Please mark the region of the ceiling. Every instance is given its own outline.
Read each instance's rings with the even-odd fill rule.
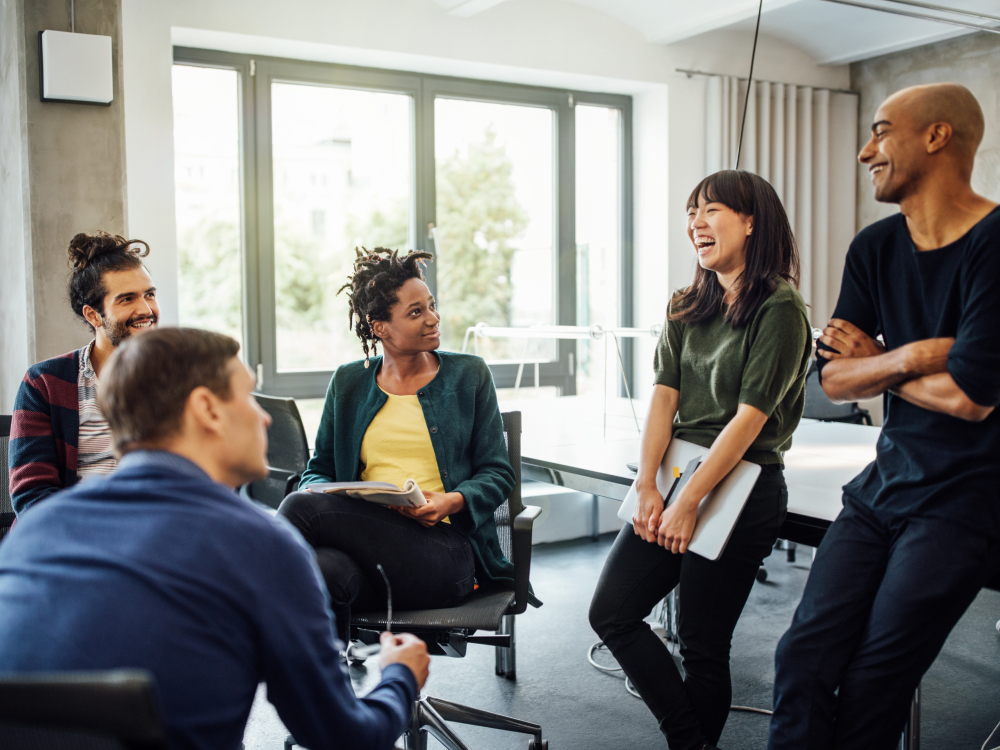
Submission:
[[[970,29],[944,23],[907,17],[897,13],[919,13],[947,20],[986,25],[1000,29],[1000,0],[914,0],[921,8],[896,0],[850,0],[898,12],[892,13],[838,4],[824,0],[763,0],[761,33],[779,38],[800,49],[822,64],[843,64],[974,32]],[[722,28],[753,30],[756,23],[758,0],[567,0],[605,13],[641,31],[652,44],[669,44]],[[473,16],[500,4],[506,0],[434,0],[448,13],[459,16]],[[996,21],[950,12],[943,9],[956,9],[995,16]],[[930,4],[943,10],[929,9]]]

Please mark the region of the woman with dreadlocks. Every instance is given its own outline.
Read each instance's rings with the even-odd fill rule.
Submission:
[[[513,583],[513,567],[501,551],[494,515],[514,485],[514,474],[508,460],[496,394],[489,368],[478,356],[440,351],[440,315],[423,277],[422,264],[431,257],[430,253],[377,250],[359,255],[347,285],[350,323],[361,340],[366,358],[338,367],[329,385],[314,452],[301,481],[300,490],[319,482],[386,481],[401,487],[408,478],[416,479],[428,503],[420,508],[389,508],[338,494],[298,492],[287,497],[279,509],[313,547],[328,588],[340,638],[348,643],[351,611],[381,610],[385,605],[385,585],[375,566],[381,563],[392,585],[394,606],[404,610],[452,607],[470,594],[476,584]]]

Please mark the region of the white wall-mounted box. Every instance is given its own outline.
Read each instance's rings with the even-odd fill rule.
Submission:
[[[112,40],[110,36],[93,35],[46,30],[39,32],[40,87],[42,101],[58,101],[109,105],[113,98]]]

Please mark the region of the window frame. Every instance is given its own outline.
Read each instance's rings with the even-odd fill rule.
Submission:
[[[410,237],[413,249],[435,252],[427,228],[436,222],[435,99],[439,97],[550,108],[554,113],[553,157],[555,253],[554,285],[557,325],[576,324],[575,105],[584,104],[613,108],[620,111],[619,164],[619,325],[632,326],[633,315],[632,97],[627,95],[607,94],[253,55],[174,46],[173,64],[236,70],[239,92],[242,301],[245,362],[257,371],[259,390],[270,395],[314,399],[325,395],[333,370],[278,372],[274,275],[274,221],[271,124],[271,83],[280,82],[322,85],[405,94],[412,98],[411,216]],[[559,387],[563,396],[576,394],[576,340],[557,340],[557,360],[540,364],[538,385]],[[490,364],[497,388],[513,388],[518,367],[516,363]],[[632,381],[632,340],[622,341],[626,375]],[[430,289],[436,293],[436,267],[430,262],[426,273]]]

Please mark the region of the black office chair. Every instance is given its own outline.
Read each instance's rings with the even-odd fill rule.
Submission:
[[[15,517],[10,494],[9,471],[9,439],[12,419],[12,415],[0,415],[0,540],[1,542],[14,523]]]
[[[469,643],[496,647],[496,674],[511,680],[516,679],[516,648],[514,616],[524,612],[528,604],[541,605],[529,591],[532,526],[542,509],[534,506],[524,506],[521,501],[521,412],[509,412],[502,415],[509,458],[515,474],[515,485],[508,498],[495,513],[501,547],[515,567],[514,589],[480,588],[458,607],[393,613],[393,632],[410,632],[424,639],[432,655],[464,657]],[[540,725],[423,695],[416,701],[411,724],[404,734],[405,750],[426,750],[428,733],[450,750],[467,750],[467,746],[449,726],[448,721],[534,735],[529,742],[529,750],[548,750]],[[376,643],[386,624],[386,611],[353,614],[351,626],[352,638],[366,644]],[[290,736],[284,746],[288,750],[295,744]],[[491,634],[476,635],[477,631],[495,631]]]
[[[240,488],[241,495],[271,508],[276,509],[287,494],[295,491],[309,460],[309,448],[301,417],[294,399],[273,397],[254,393],[256,400],[271,417],[272,423],[268,431],[268,447],[267,458],[269,473],[267,478],[253,482]]]
[[[821,421],[873,425],[870,412],[859,407],[857,403],[835,404],[826,395],[822,388],[816,361],[812,360],[809,365],[806,378],[805,399],[803,418],[814,419]]]
[[[117,670],[102,672],[19,674],[0,676],[0,746],[6,750],[167,750],[155,683],[150,673],[138,670]]]

